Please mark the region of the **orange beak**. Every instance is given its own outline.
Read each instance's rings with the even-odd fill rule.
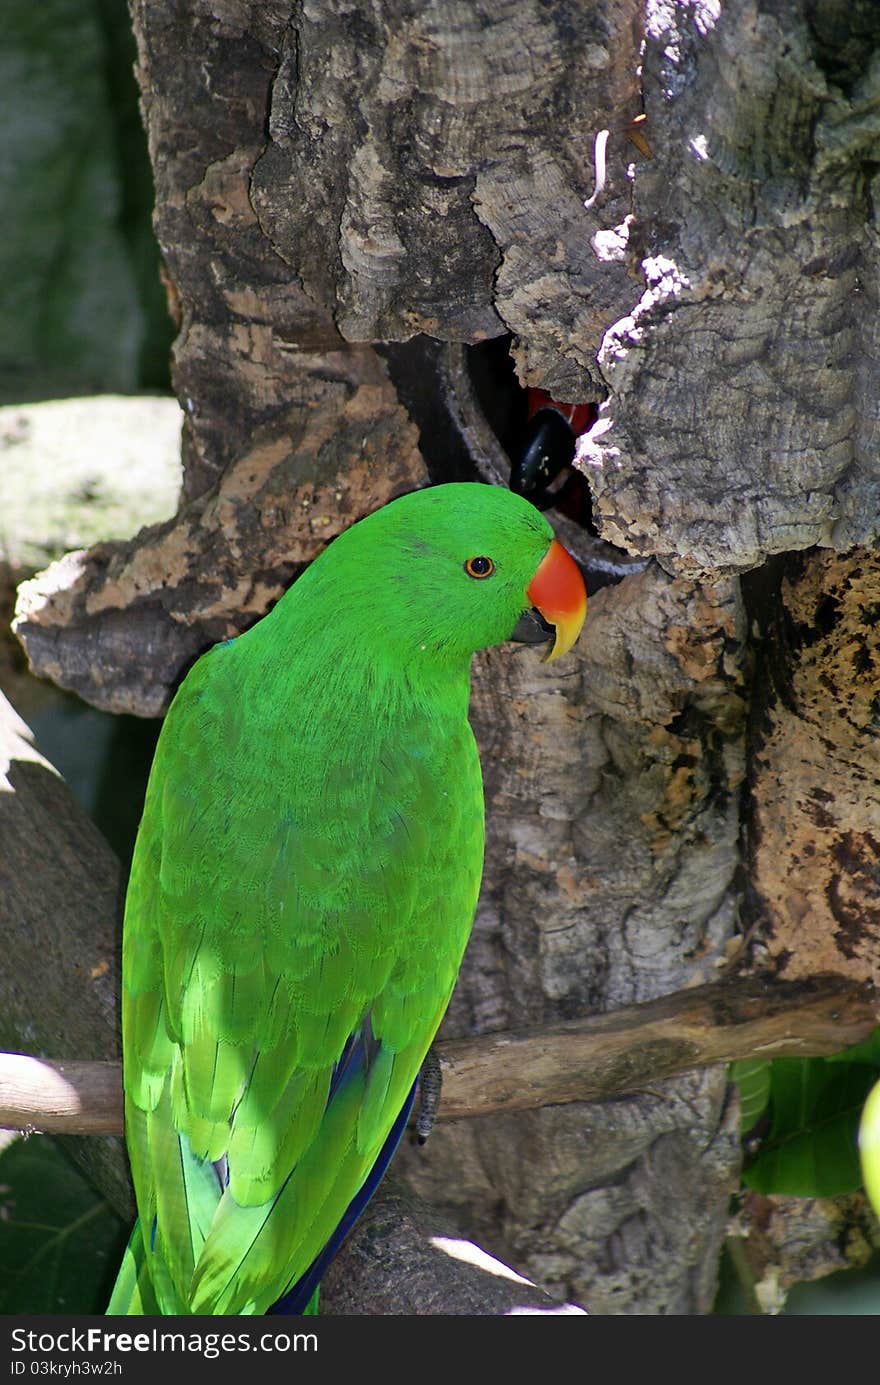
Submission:
[[[554,539],[527,589],[527,597],[548,623],[555,626],[556,634],[553,646],[545,661],[551,661],[562,656],[574,645],[580,633],[585,617],[587,605],[587,594],[581,571],[573,558],[558,540]]]

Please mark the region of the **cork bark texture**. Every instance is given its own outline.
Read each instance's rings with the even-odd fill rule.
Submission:
[[[605,331],[598,362],[609,391],[599,426],[583,446],[583,464],[592,477],[606,538],[654,555],[676,570],[756,566],[768,555],[818,545],[842,549],[875,542],[880,521],[876,412],[878,339],[877,287],[876,148],[880,94],[880,13],[870,0],[844,7],[836,0],[743,0],[738,2],[656,0],[647,4],[643,92],[653,158],[637,168],[628,246],[636,284],[626,313]]]
[[[797,563],[781,583],[778,603],[765,630],[763,654],[778,672],[779,687],[757,723],[754,808],[750,838],[754,883],[767,914],[763,940],[784,975],[796,976],[821,967],[880,983],[880,755],[877,736],[880,713],[880,560],[875,552],[856,550],[844,555],[818,551]]]

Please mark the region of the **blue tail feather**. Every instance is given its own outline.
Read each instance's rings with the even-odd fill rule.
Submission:
[[[293,1287],[268,1310],[269,1315],[303,1315],[319,1285],[321,1279],[348,1234],[378,1187],[405,1129],[414,1101],[418,1084],[418,1075],[369,1173],[355,1196],[351,1201],[332,1235],[309,1267]]]

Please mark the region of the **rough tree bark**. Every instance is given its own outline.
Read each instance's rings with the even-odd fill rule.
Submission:
[[[60,1041],[75,1060],[116,1060],[119,1052],[118,979],[118,908],[120,885],[119,863],[101,835],[80,808],[64,781],[36,748],[28,728],[0,694],[0,942],[5,960],[0,1011],[0,1047],[50,1057]],[[128,1170],[117,1141],[106,1135],[68,1141],[69,1150],[117,1208],[130,1209]]]
[[[507,338],[515,372],[496,385],[496,414],[515,408],[516,383],[602,406],[578,453],[599,533],[570,539],[591,573],[592,609],[578,650],[560,670],[497,652],[479,660],[473,713],[486,767],[490,836],[481,911],[445,1030],[452,1037],[572,1018],[667,994],[756,962],[802,977],[829,970],[877,980],[876,636],[880,573],[870,549],[878,529],[875,140],[880,100],[880,14],[871,0],[613,0],[460,4],[447,0],[132,0],[143,105],[157,185],[156,227],[179,320],[174,380],[185,411],[185,497],[173,523],[61,563],[23,591],[17,628],[36,669],[105,707],[155,714],[198,649],[252,620],[339,527],[402,489],[462,473],[499,479],[499,446],[475,422],[460,363],[477,368],[482,341]],[[605,1313],[706,1313],[740,1152],[724,1071],[719,1067],[659,1082],[638,1097],[483,1117],[439,1127],[426,1151],[404,1150],[400,1175],[459,1224],[554,1292]]]

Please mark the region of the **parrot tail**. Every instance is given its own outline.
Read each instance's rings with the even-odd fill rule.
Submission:
[[[146,1262],[146,1257],[140,1229],[140,1222],[136,1221],[129,1239],[106,1312],[107,1315],[157,1315],[161,1312],[156,1299]]]
[[[370,1171],[323,1248],[294,1286],[268,1310],[268,1315],[309,1315],[318,1313],[318,1296],[320,1281],[344,1240],[367,1205],[382,1179],[402,1136],[412,1109],[418,1085],[417,1077]]]
[[[364,1181],[322,1249],[298,1281],[267,1312],[271,1315],[317,1315],[320,1280],[343,1242],[379,1185],[402,1136],[412,1109],[419,1081],[417,1076],[378,1155]],[[149,1271],[140,1221],[136,1221],[127,1245],[107,1309],[107,1315],[159,1315],[163,1313]],[[173,1307],[175,1295],[170,1282],[166,1287],[167,1302],[163,1312],[188,1311],[181,1307]]]

